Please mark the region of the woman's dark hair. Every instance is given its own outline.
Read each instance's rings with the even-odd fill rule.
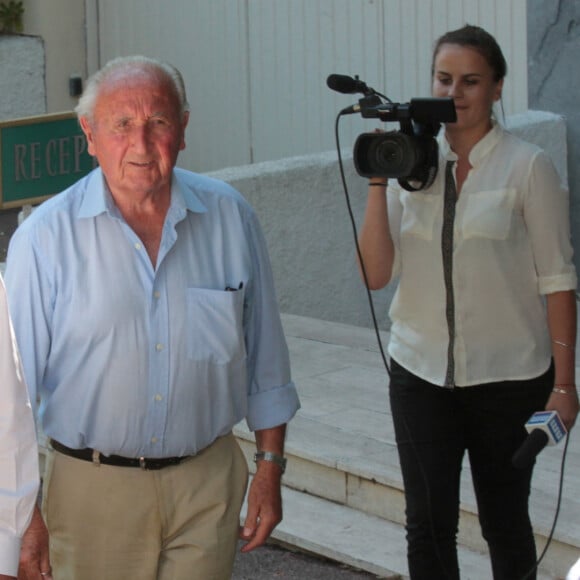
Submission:
[[[440,48],[444,44],[452,44],[470,47],[474,49],[482,55],[494,72],[494,79],[497,83],[507,75],[507,65],[501,49],[494,37],[482,28],[477,26],[470,25],[466,25],[461,28],[446,33],[439,38],[436,42],[433,53],[432,68],[432,74],[434,74],[434,66],[435,60]]]

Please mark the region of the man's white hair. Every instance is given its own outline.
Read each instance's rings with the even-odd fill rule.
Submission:
[[[75,111],[78,117],[86,117],[89,121],[93,121],[94,110],[101,86],[113,77],[131,76],[139,72],[148,72],[166,79],[169,85],[173,87],[180,105],[180,112],[182,116],[189,110],[189,105],[187,100],[184,82],[181,73],[173,65],[147,57],[139,55],[119,57],[110,61],[88,79],[85,89],[76,106]]]

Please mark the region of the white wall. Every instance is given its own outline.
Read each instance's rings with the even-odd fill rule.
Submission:
[[[188,148],[179,162],[192,169],[203,171],[331,149],[334,145],[333,125],[337,111],[359,99],[357,95],[341,95],[328,90],[325,80],[330,73],[357,74],[376,89],[401,102],[429,94],[430,61],[433,40],[446,30],[468,22],[480,24],[496,35],[508,60],[509,72],[504,93],[506,115],[527,110],[526,0],[329,0],[78,0],[24,0],[25,33],[41,36],[46,50],[46,112],[71,111],[77,100],[68,93],[69,77],[80,74],[84,79],[112,57],[124,54],[144,53],[173,62],[183,71],[193,107],[188,137]],[[354,115],[344,123],[341,137],[345,145],[351,145],[357,134],[376,124]]]
[[[526,0],[319,0],[122,0],[86,0],[88,30],[93,41],[88,44],[89,73],[114,56],[141,53],[168,60],[183,71],[192,106],[192,117],[187,135],[188,146],[179,163],[198,172],[326,150],[334,146],[333,124],[337,111],[359,99],[357,95],[339,95],[326,88],[326,78],[330,73],[357,74],[372,87],[403,103],[415,96],[429,96],[432,42],[443,32],[468,22],[482,25],[496,35],[506,55],[510,71],[503,94],[506,114],[527,110],[527,73]],[[342,137],[346,146],[371,123],[354,114],[345,124]]]

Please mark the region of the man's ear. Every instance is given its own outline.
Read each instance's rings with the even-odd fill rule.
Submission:
[[[92,156],[96,155],[93,132],[91,125],[86,117],[80,117],[79,122],[82,130],[85,135],[87,142],[87,147],[88,153]]]
[[[180,150],[184,150],[186,148],[185,137],[185,131],[189,121],[189,111],[185,111],[183,115],[182,132],[180,148]]]

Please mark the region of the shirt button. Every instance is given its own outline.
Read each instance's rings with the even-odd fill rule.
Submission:
[[[135,247],[136,250],[141,250],[142,246],[140,243],[135,243],[134,247]]]
[[[154,294],[154,298],[159,299],[161,295],[159,291],[155,291]]]
[[[158,402],[163,400],[163,396],[160,394],[156,394],[155,397],[155,401],[159,401]]]
[[[155,349],[159,352],[163,350],[164,349],[164,345],[160,343],[157,343]]]
[[[156,443],[158,442],[158,438],[156,437],[152,437],[151,440],[152,443]]]

